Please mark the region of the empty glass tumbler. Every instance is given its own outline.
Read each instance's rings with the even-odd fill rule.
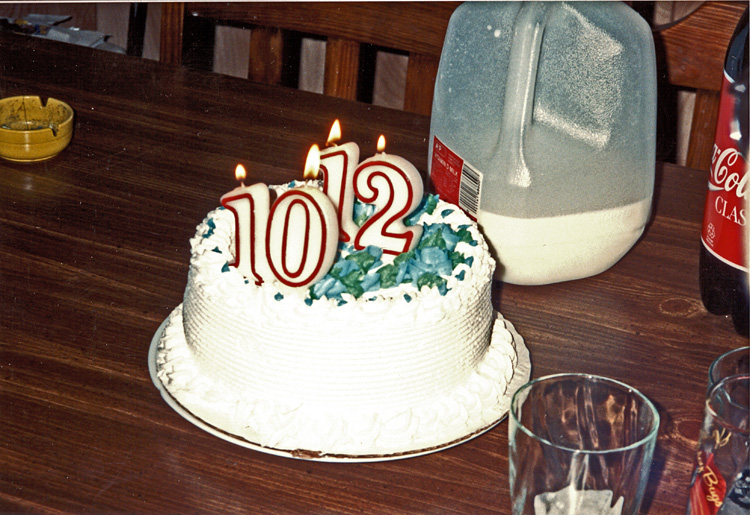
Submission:
[[[745,375],[750,374],[750,346],[745,346],[726,352],[714,360],[709,368],[708,393],[720,380],[733,375]]]
[[[642,501],[647,482],[659,425],[659,415],[653,404],[638,391],[618,381],[597,376],[578,374],[562,374],[545,377],[531,382],[517,391],[511,402],[509,428],[510,489],[513,513],[541,515],[636,514]]]
[[[695,466],[691,483],[687,513],[691,515],[747,515],[750,511],[750,375],[729,375],[716,383],[710,391],[706,400],[704,417],[695,458]]]

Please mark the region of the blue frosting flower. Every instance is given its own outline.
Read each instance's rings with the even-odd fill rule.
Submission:
[[[439,196],[430,194],[430,195],[425,196],[415,210],[404,219],[404,224],[408,226],[414,225],[424,213],[433,214],[438,202]]]
[[[340,298],[341,294],[346,291],[346,287],[342,282],[328,274],[322,279],[313,285],[311,289],[311,297],[314,299],[318,299],[323,297],[332,298]]]
[[[410,276],[414,279],[418,279],[423,273],[429,273],[446,276],[452,275],[453,265],[449,252],[445,249],[434,247],[417,249],[413,258],[410,262]]]
[[[362,287],[365,292],[373,292],[379,290],[381,284],[380,280],[380,276],[375,270],[371,270],[364,276],[361,283]]]

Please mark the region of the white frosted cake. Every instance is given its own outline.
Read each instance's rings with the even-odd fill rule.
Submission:
[[[377,248],[355,252],[351,246],[340,243],[340,255],[328,276],[300,295],[284,293],[273,280],[256,286],[233,267],[234,221],[231,211],[220,208],[208,214],[191,241],[190,271],[183,304],[172,313],[162,334],[156,359],[159,379],[179,404],[213,427],[257,445],[303,457],[338,456],[389,456],[429,449],[464,439],[493,425],[504,415],[508,403],[503,401],[517,361],[513,335],[491,305],[491,280],[495,264],[476,225],[457,207],[430,196],[411,222],[425,227],[419,247],[385,264]]]

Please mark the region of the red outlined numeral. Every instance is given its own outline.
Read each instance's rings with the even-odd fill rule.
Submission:
[[[404,218],[418,206],[423,194],[423,184],[418,171],[406,160],[397,156],[376,156],[361,163],[355,172],[353,183],[355,195],[361,202],[374,204],[377,210],[361,227],[354,240],[354,245],[359,251],[371,244],[382,248],[384,253],[394,255],[409,251],[418,243],[422,230],[422,226],[406,226],[403,222]]]
[[[291,189],[281,195],[272,206],[269,214],[265,254],[269,267],[276,278],[283,284],[290,287],[300,287],[309,285],[323,277],[331,267],[336,254],[339,230],[334,205],[321,191],[311,188]]]

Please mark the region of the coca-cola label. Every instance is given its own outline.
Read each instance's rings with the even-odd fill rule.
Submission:
[[[735,122],[735,97],[731,92],[731,82],[725,74],[721,97],[705,207],[702,235],[702,242],[709,251],[722,261],[746,272],[748,267],[744,233],[747,227],[747,203],[750,198],[750,188],[748,184],[747,162],[738,149],[737,134],[738,128]]]

